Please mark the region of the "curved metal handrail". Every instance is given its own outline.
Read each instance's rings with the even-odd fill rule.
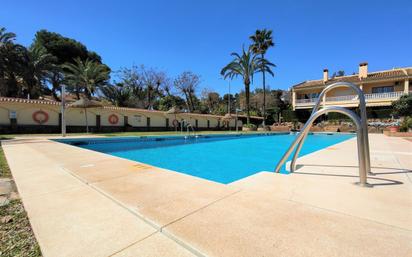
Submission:
[[[193,133],[193,136],[196,136],[196,133],[194,128],[192,124],[190,123],[189,122],[186,126],[187,130],[187,135],[190,136],[190,129]]]
[[[359,184],[362,186],[368,186],[367,179],[367,174],[365,156],[365,146],[364,142],[365,138],[364,136],[362,122],[357,115],[353,112],[347,109],[342,107],[333,106],[331,107],[326,107],[315,112],[309,119],[306,123],[302,130],[295,139],[292,144],[283,156],[279,162],[276,167],[275,172],[279,172],[283,164],[287,159],[290,155],[297,144],[301,142],[308,133],[314,121],[320,116],[327,113],[332,112],[337,112],[345,115],[352,119],[356,126],[357,138],[358,159],[359,167],[359,177],[360,179]]]
[[[357,93],[359,100],[359,104],[362,128],[364,136],[364,140],[365,148],[364,146],[365,154],[366,170],[368,174],[371,174],[370,163],[369,143],[368,134],[367,120],[366,107],[366,103],[364,95],[361,89],[355,85],[351,83],[347,82],[338,82],[328,86],[322,90],[316,103],[312,111],[312,116],[317,112],[319,108],[323,98],[326,94],[326,93],[335,88],[342,87],[347,87],[353,89]],[[306,135],[300,140],[292,159],[290,165],[290,171],[294,173],[296,165],[296,160],[299,155],[305,139],[306,139]]]

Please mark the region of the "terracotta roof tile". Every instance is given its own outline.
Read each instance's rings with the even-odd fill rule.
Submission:
[[[407,75],[403,69],[397,69],[395,70],[391,70],[379,72],[369,73],[368,74],[367,78],[365,78],[365,80],[378,79],[397,78],[406,77]]]
[[[0,102],[25,103],[23,104],[39,104],[60,106],[61,104],[62,103],[52,100],[28,99],[18,98],[4,97],[0,97]],[[103,106],[103,109],[124,111],[153,113],[166,114],[166,112],[157,110],[151,110],[135,108],[122,107],[108,106]],[[187,113],[182,112],[184,113],[179,113],[182,115],[188,115],[188,116],[192,115],[208,117],[221,118],[225,117],[223,116],[209,114]],[[262,119],[262,117],[255,116],[251,116],[251,118],[258,119]],[[244,115],[237,115],[240,117],[247,117]]]
[[[319,80],[315,80],[307,81],[294,85],[293,88],[299,88],[299,89],[312,87],[319,86],[323,86],[333,84],[333,83],[342,81],[355,83],[359,83],[362,81],[375,81],[387,79],[404,79],[408,77],[412,77],[412,68],[400,68],[396,69],[376,72],[368,73],[367,77],[362,79],[363,80],[359,79],[358,74],[354,75],[345,76],[332,78],[325,82],[321,79]]]
[[[55,101],[51,100],[30,99],[17,98],[5,97],[4,97],[0,97],[0,102],[8,102],[23,103],[38,104],[55,105],[60,105],[60,102]]]

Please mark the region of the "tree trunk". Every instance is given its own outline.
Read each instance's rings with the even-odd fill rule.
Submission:
[[[194,107],[194,103],[192,94],[189,92],[189,97],[191,108],[191,112],[193,112],[195,108]]]
[[[75,93],[77,100],[80,100],[80,90],[78,86],[75,86]]]
[[[265,126],[266,112],[266,94],[265,77],[265,71],[266,70],[262,69],[263,81],[263,120],[262,125]],[[264,59],[264,54],[262,54],[262,59]],[[264,68],[263,66],[262,68]]]
[[[247,124],[250,124],[250,82],[245,82],[245,86],[246,102],[247,119]]]
[[[148,103],[147,105],[147,109],[151,109],[151,90],[152,90],[150,86],[149,86],[147,90],[147,99]]]
[[[92,98],[92,92],[88,89],[90,88],[86,86],[84,90],[85,95],[87,99],[91,100]]]
[[[52,95],[54,99],[54,100],[59,101],[60,101],[59,97],[57,95],[57,90],[58,90],[60,86],[58,82],[54,81],[52,83]]]
[[[185,96],[187,108],[188,108],[189,112],[191,112],[190,100],[189,99],[188,95],[186,91],[183,91],[183,92]]]
[[[84,110],[85,114],[86,128],[86,133],[87,135],[89,130],[88,125],[87,110],[85,107]]]

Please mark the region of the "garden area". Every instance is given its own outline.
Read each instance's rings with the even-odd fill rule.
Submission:
[[[14,182],[0,143],[0,256],[5,257],[38,257],[42,256],[39,246],[35,238],[28,218],[22,202],[19,198]]]

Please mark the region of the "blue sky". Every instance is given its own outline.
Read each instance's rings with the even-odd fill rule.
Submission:
[[[79,1],[75,0],[67,1],[44,0],[30,1],[15,1],[7,0],[1,2],[0,15],[0,25],[17,34],[17,41],[25,46],[30,44],[36,31],[40,29],[47,29],[78,40],[101,55],[104,61],[114,70],[134,64],[143,64],[165,70],[173,77],[185,70],[190,70],[201,75],[202,81],[199,91],[204,88],[215,90],[221,93],[227,92],[228,83],[220,79],[219,70],[231,60],[230,53],[241,50],[243,44],[249,44],[248,37],[258,28],[267,28],[273,30],[276,46],[268,52],[267,57],[277,65],[274,78],[269,78],[267,82],[271,88],[287,89],[292,85],[305,80],[322,78],[322,68],[329,68],[330,72],[343,69],[348,74],[357,71],[359,62],[368,61],[370,71],[399,67],[412,66],[412,3],[408,1],[279,1],[210,0],[198,1],[193,0],[107,1]],[[243,86],[240,80],[234,80],[232,84],[232,92],[239,91]],[[253,87],[261,87],[260,75],[256,75]]]

